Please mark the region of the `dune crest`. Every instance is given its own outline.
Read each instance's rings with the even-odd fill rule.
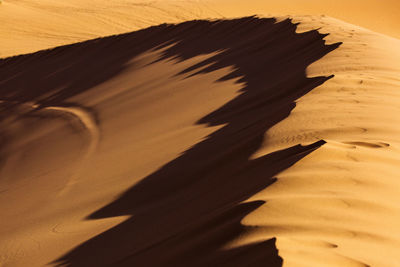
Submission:
[[[175,25],[162,25],[131,33],[99,39],[1,60],[0,92],[7,101],[32,102],[51,107],[75,106],[92,110],[98,122],[101,138],[95,155],[90,156],[80,174],[79,179],[71,189],[66,179],[60,179],[49,191],[47,202],[31,220],[41,227],[24,228],[47,246],[58,241],[53,235],[46,234],[46,226],[53,225],[58,213],[62,212],[64,228],[76,229],[74,237],[62,235],[60,240],[70,242],[59,250],[50,250],[55,257],[46,262],[64,266],[100,266],[104,265],[175,266],[257,266],[261,264],[279,267],[282,263],[275,246],[275,238],[270,238],[233,249],[223,249],[226,244],[254,230],[239,223],[245,216],[263,205],[264,201],[242,202],[275,182],[275,175],[288,168],[324,144],[323,139],[305,146],[296,145],[280,149],[254,160],[250,158],[262,145],[264,133],[274,125],[288,117],[295,105],[296,100],[333,77],[329,75],[306,78],[306,67],[338,47],[339,43],[326,46],[323,35],[314,30],[300,34],[296,32],[296,26],[289,19],[277,22],[273,19],[249,17],[234,20],[191,21]],[[176,151],[175,143],[185,141],[179,136],[194,136],[178,157],[150,155],[143,158],[148,148],[141,143]],[[80,219],[91,214],[87,219],[120,218],[127,215],[131,216],[120,224],[110,223],[108,231],[100,230],[107,222],[94,220],[91,232],[82,231]],[[48,259],[28,249],[26,258],[7,256],[9,264],[22,264],[28,260],[38,263]],[[37,113],[18,111],[18,107],[12,106],[3,107],[3,115],[12,112],[21,114],[17,121],[37,117]],[[12,239],[30,246],[22,236],[14,234],[1,246],[6,248]],[[81,150],[82,145],[75,145],[58,151],[66,154]],[[53,175],[40,174],[40,184],[53,177]],[[210,126],[202,130],[192,128],[194,124]],[[141,169],[148,168],[143,176],[135,177]],[[55,254],[73,249],[60,258]],[[69,188],[65,194],[57,195],[65,186]],[[58,137],[57,127],[49,134]],[[15,187],[19,194],[24,194],[23,188]],[[3,255],[9,255],[11,250],[3,249]],[[155,162],[163,163],[154,171]],[[23,228],[24,222],[19,221],[19,228]],[[11,150],[2,152],[7,157]],[[29,145],[39,141],[33,138]]]
[[[147,0],[71,0],[67,1],[47,0],[8,0],[3,2],[0,9],[0,40],[0,58],[15,55],[29,53],[58,46],[110,35],[129,32],[165,23],[178,23],[195,19],[226,18],[250,16],[257,14],[269,17],[274,16],[290,15],[296,17],[300,15],[313,15],[317,16],[322,14],[339,19],[386,34],[399,38],[400,34],[399,30],[400,22],[398,15],[400,11],[400,5],[398,0],[384,0],[384,2],[376,0],[338,0],[330,2],[315,0],[300,1],[296,0],[246,0]]]
[[[290,116],[272,127],[266,134],[265,142],[254,156],[256,158],[275,150],[299,143],[304,145],[322,139],[328,142],[319,149],[277,176],[277,182],[249,200],[263,200],[269,203],[252,213],[241,222],[246,225],[259,227],[257,231],[230,246],[241,245],[273,236],[277,238],[277,246],[286,266],[399,266],[400,260],[398,252],[400,248],[399,186],[398,173],[400,134],[398,111],[399,105],[400,41],[329,17],[304,16],[295,18],[294,22],[301,22],[297,28],[298,32],[319,28],[322,33],[331,33],[325,38],[328,42],[343,41],[341,46],[307,68],[307,75],[328,75],[334,72],[335,77],[298,100]]]

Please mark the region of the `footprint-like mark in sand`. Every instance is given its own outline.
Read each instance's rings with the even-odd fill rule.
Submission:
[[[73,118],[78,120],[82,127],[87,133],[89,137],[89,143],[85,152],[75,172],[69,179],[64,187],[58,194],[59,197],[64,194],[70,190],[74,184],[76,184],[79,178],[79,175],[85,163],[91,156],[95,151],[99,143],[100,139],[100,132],[98,124],[92,112],[84,108],[76,106],[42,106],[38,104],[30,102],[23,102],[0,100],[0,104],[3,103],[7,103],[20,106],[27,108],[32,111],[42,111],[47,110],[57,112],[71,116]]]
[[[381,148],[390,146],[390,144],[382,142],[368,142],[356,141],[353,141],[349,142],[342,142],[345,144],[370,148]]]

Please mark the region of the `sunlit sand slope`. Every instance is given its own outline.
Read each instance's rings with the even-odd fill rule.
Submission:
[[[41,266],[46,264],[74,266],[281,266],[282,260],[273,237],[261,238],[256,242],[233,248],[227,246],[259,229],[241,224],[246,215],[269,204],[262,200],[246,201],[252,196],[268,187],[276,181],[274,177],[325,144],[321,138],[303,146],[298,143],[284,146],[253,160],[252,155],[262,147],[265,132],[286,119],[294,108],[296,101],[333,77],[329,74],[306,78],[306,70],[308,66],[339,47],[340,43],[325,44],[324,36],[315,30],[299,34],[291,21],[250,17],[234,20],[192,21],[176,25],[163,25],[127,34],[109,37],[1,60],[0,64],[1,124],[3,145],[1,152],[0,209],[5,220],[0,220],[0,261],[7,266]]]
[[[255,14],[271,15],[275,16],[282,15],[291,15],[295,16],[302,15],[324,15],[332,17],[357,25],[370,29],[377,32],[400,38],[400,18],[398,15],[400,12],[400,1],[396,0],[337,0],[333,1],[309,0],[249,0],[245,1],[241,0],[204,0],[203,3],[209,3],[209,7],[226,17],[239,16],[243,16]]]
[[[164,23],[176,23],[194,19],[227,18],[248,16],[259,14],[265,16],[296,15],[327,15],[389,35],[400,38],[400,0],[338,0],[332,1],[310,0],[245,0],[119,0],[70,0],[66,1],[56,0],[4,0],[0,7],[0,58],[19,54],[32,52],[61,45],[68,44],[103,36],[128,32]]]
[[[243,224],[260,227],[248,237],[240,240],[239,244],[260,240],[272,236],[277,236],[277,246],[286,266],[400,266],[400,179],[400,126],[400,41],[327,17],[300,17],[295,19],[301,22],[298,31],[319,27],[321,32],[329,32],[328,42],[344,41],[340,47],[308,68],[307,73],[312,76],[334,73],[335,77],[297,101],[297,105],[289,117],[271,128],[266,134],[263,147],[252,157],[256,158],[272,151],[299,143],[306,144],[322,139],[328,143],[278,176],[278,182],[250,200],[264,200],[268,203],[244,219]]]
[[[164,0],[160,1],[116,0],[71,0],[67,1],[51,0],[7,0],[0,4],[0,57],[32,52],[61,45],[68,44],[103,36],[128,32],[163,23],[173,23],[202,18],[213,18],[221,16],[204,2],[195,0]]]

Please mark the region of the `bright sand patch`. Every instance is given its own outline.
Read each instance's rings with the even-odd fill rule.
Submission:
[[[163,23],[173,23],[196,19],[224,18],[248,16],[258,14],[265,16],[294,15],[325,15],[334,17],[372,30],[400,38],[400,0],[341,0],[331,1],[309,0],[282,0],[278,1],[268,0],[251,0],[247,1],[237,0],[172,0],[152,1],[130,0],[71,0],[67,1],[49,0],[32,0],[28,1],[16,0],[6,0],[0,6],[0,57],[32,52],[60,45],[67,44],[103,36],[128,32]]]

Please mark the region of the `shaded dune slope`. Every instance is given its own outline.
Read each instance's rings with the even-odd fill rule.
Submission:
[[[109,37],[61,47],[46,51],[0,60],[0,90],[3,100],[1,104],[2,121],[17,110],[21,116],[33,116],[43,108],[78,106],[71,99],[118,75],[129,61],[147,51],[158,50],[163,54],[157,61],[173,60],[184,61],[201,55],[212,54],[208,58],[175,74],[183,79],[233,66],[232,71],[216,82],[236,79],[243,87],[238,95],[220,108],[200,119],[197,123],[221,127],[178,157],[143,179],[111,203],[89,215],[88,220],[125,215],[130,215],[129,219],[85,242],[55,261],[57,265],[68,266],[253,266],[280,266],[282,262],[273,239],[232,249],[223,249],[224,245],[253,229],[240,223],[245,216],[263,204],[263,201],[242,202],[276,181],[273,177],[325,143],[322,140],[307,146],[298,145],[268,154],[255,160],[249,159],[263,143],[264,134],[268,129],[288,116],[295,105],[296,100],[333,76],[308,78],[304,72],[308,66],[339,46],[341,44],[326,45],[322,35],[315,30],[299,34],[295,32],[297,26],[288,19],[277,23],[274,19],[264,19],[250,17],[234,20],[192,21],[174,25],[162,25],[127,34]],[[35,108],[21,113],[20,103],[34,103]],[[89,105],[81,108],[96,114],[96,109]],[[101,127],[102,121],[96,120]]]

